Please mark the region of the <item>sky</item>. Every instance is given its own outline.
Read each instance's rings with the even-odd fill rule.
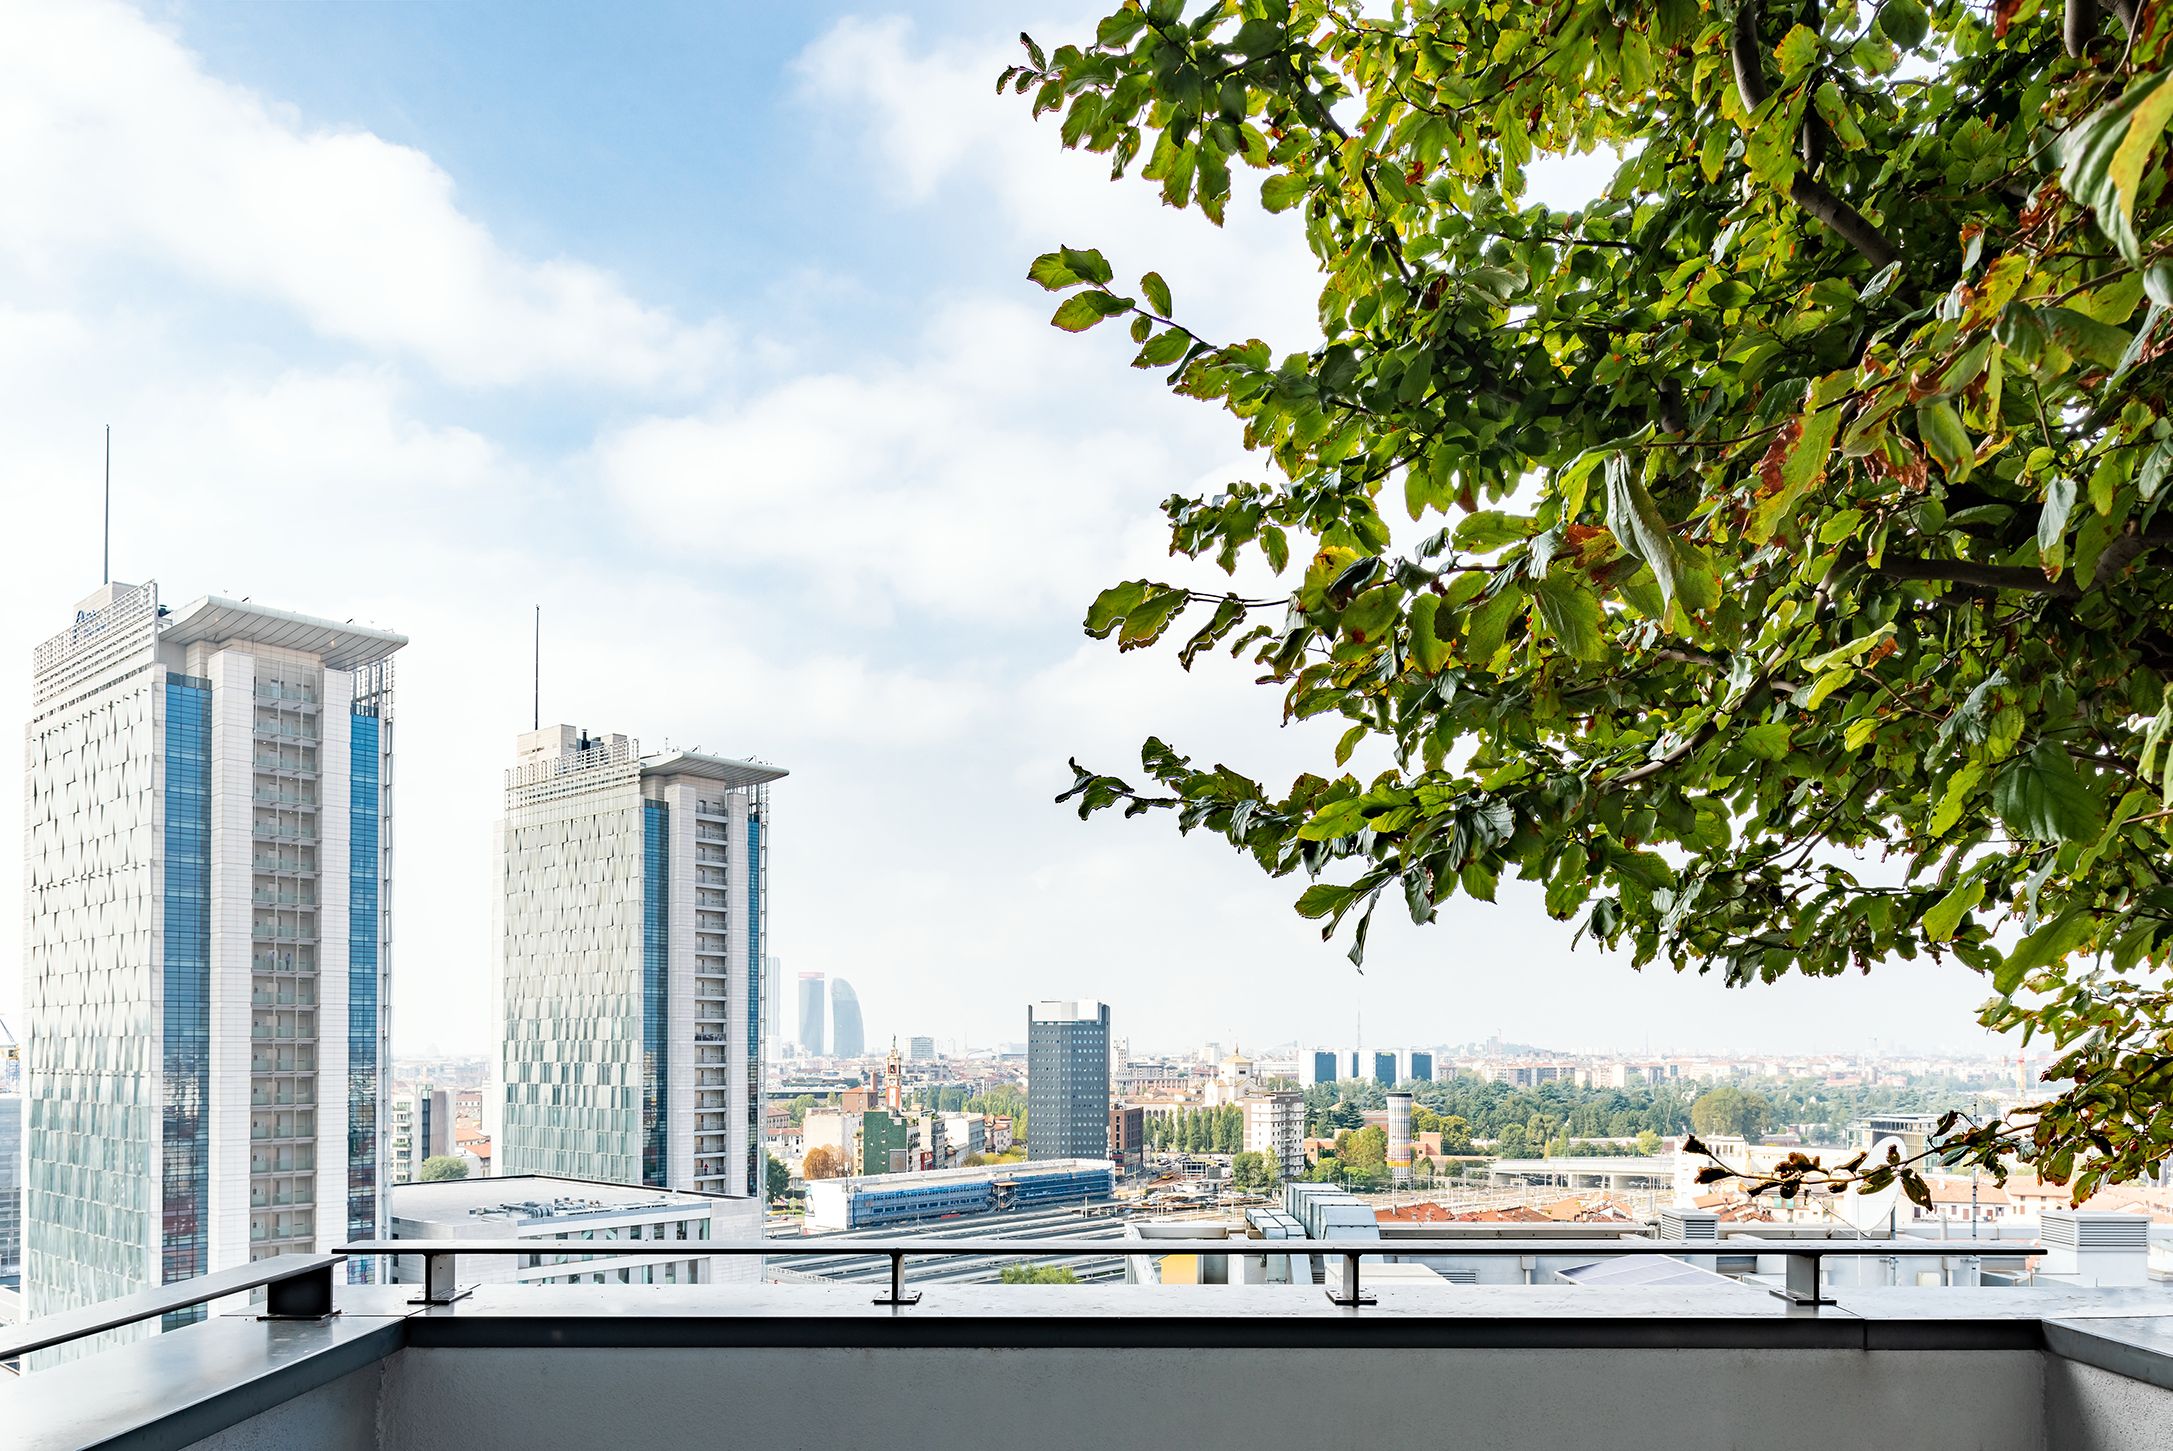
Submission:
[[[1119,654],[1081,634],[1083,607],[1108,582],[1171,573],[1159,500],[1263,473],[1225,417],[1130,370],[1121,334],[1057,334],[1026,263],[1057,244],[1100,246],[1125,278],[1156,268],[1201,332],[1307,347],[1317,280],[1294,223],[1237,203],[1220,231],[1059,142],[992,85],[1024,26],[1050,45],[1089,33],[1094,8],[1040,3],[320,6],[27,0],[0,51],[0,573],[0,718],[27,720],[30,654],[99,583],[101,428],[113,426],[113,574],[179,604],[210,593],[397,629],[393,994],[395,1053],[483,1052],[489,1045],[491,835],[515,735],[529,726],[531,611],[541,606],[543,719],[785,766],[774,792],[771,939],[785,968],[849,978],[875,1044],[913,1033],[967,1045],[1019,1039],[1030,999],[1099,996],[1134,1047],[1307,1042],[1450,1043],[1500,1036],[1575,1051],[1977,1049],[1981,978],[1929,963],[1737,991],[1593,950],[1512,882],[1493,906],[1457,898],[1427,930],[1381,913],[1362,977],[1290,909],[1303,882],[1268,879],[1217,841],[1181,838],[1165,819],[1080,821],[1051,799],[1070,783],[1067,757],[1135,777],[1147,734],[1277,784],[1332,757],[1333,722],[1279,728],[1278,695],[1220,656],[1183,673],[1170,650]],[[20,922],[21,794],[0,791],[0,914]],[[22,933],[0,927],[0,1016],[19,1017]],[[1540,173],[1566,205],[1594,171],[1572,159]]]

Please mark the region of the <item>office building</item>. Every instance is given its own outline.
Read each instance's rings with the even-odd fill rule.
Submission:
[[[908,1039],[908,1056],[911,1061],[922,1062],[933,1061],[938,1057],[934,1038],[927,1036],[914,1036]]]
[[[1282,1091],[1255,1095],[1242,1101],[1244,1147],[1247,1151],[1273,1153],[1279,1163],[1282,1177],[1296,1177],[1304,1172],[1305,1107],[1304,1094],[1293,1091]]]
[[[150,584],[108,584],[76,607],[72,625],[36,648],[26,755],[24,862],[26,1182],[23,1263],[26,1314],[42,1316],[286,1252],[321,1250],[382,1232],[385,1132],[377,1114],[386,1066],[392,860],[392,667],[401,635],[212,597],[168,610]]]
[[[394,1185],[419,1181],[424,1161],[432,1157],[451,1155],[454,1151],[452,1132],[453,1118],[452,1093],[421,1082],[393,1099],[389,1174]]]
[[[784,1000],[781,959],[774,955],[765,955],[762,960],[761,985],[761,1004],[762,1042],[772,1050],[765,1057],[774,1062],[774,1055],[784,1047],[786,1040],[782,1031],[782,1007]]]
[[[1338,1081],[1337,1053],[1328,1049],[1317,1049],[1303,1055],[1304,1076],[1303,1083],[1305,1087],[1331,1085]]]
[[[514,1240],[538,1246],[536,1254],[459,1256],[455,1273],[461,1284],[575,1285],[752,1283],[760,1280],[760,1258],[668,1257],[674,1244],[758,1237],[759,1218],[752,1233],[740,1201],[644,1186],[621,1186],[537,1176],[404,1184],[390,1190],[390,1231],[394,1240]],[[404,1255],[395,1261],[394,1283],[422,1283],[420,1260]],[[567,1246],[564,1260],[550,1253],[551,1245]],[[624,1242],[623,1257],[608,1246]]]
[[[787,773],[773,766],[687,752],[642,756],[631,739],[560,725],[520,736],[500,833],[502,1108],[492,1157],[498,1175],[548,1175],[727,1195],[759,1211],[763,1169],[759,1114],[762,1053],[760,975],[768,924],[769,785]]]
[[[18,1093],[0,1090],[0,1290],[15,1292],[20,1284],[22,1240],[21,1206],[23,1175],[22,1133],[23,1119],[23,1101]],[[0,1315],[0,1324],[6,1323],[8,1317]]]
[[[856,992],[844,978],[833,980],[830,986],[833,1026],[831,1051],[834,1056],[841,1058],[858,1058],[865,1055],[864,1028]]]
[[[1398,1057],[1394,1051],[1375,1050],[1371,1055],[1372,1075],[1376,1082],[1385,1087],[1392,1086],[1400,1079]]]
[[[801,972],[798,979],[799,1045],[807,1055],[822,1057],[825,1051],[825,978],[822,972]]]
[[[1434,1059],[1431,1051],[1412,1049],[1407,1055],[1408,1066],[1407,1077],[1410,1081],[1421,1082],[1431,1082],[1434,1077]]]
[[[1028,1036],[1027,1132],[1029,1160],[1100,1159],[1108,1156],[1108,1116],[1110,1105],[1110,1015],[1106,1003],[1050,1000],[1029,1007]]]

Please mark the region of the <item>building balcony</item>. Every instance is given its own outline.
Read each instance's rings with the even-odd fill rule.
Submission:
[[[334,1451],[532,1451],[536,1447],[680,1443],[730,1405],[736,1434],[753,1444],[840,1446],[1019,1441],[1017,1419],[960,1410],[985,1402],[990,1349],[1004,1351],[1005,1388],[1032,1417],[1032,1444],[1104,1451],[1116,1440],[1178,1440],[1201,1451],[1338,1446],[1351,1436],[1352,1389],[1391,1397],[1418,1439],[1468,1447],[1602,1444],[1628,1451],[1790,1451],[1803,1445],[1906,1446],[1913,1451],[2115,1451],[2164,1445],[2173,1422],[2173,1299],[2163,1287],[1880,1287],[1835,1291],[1831,1303],[1803,1306],[1740,1283],[1629,1287],[1456,1285],[1382,1275],[1365,1304],[1337,1304],[1316,1284],[1003,1285],[927,1282],[910,1304],[876,1284],[484,1285],[455,1300],[451,1285],[377,1285],[348,1285],[336,1256],[291,1255],[0,1333],[0,1358],[56,1345],[75,1356],[0,1379],[0,1419],[10,1451],[117,1445],[177,1447],[306,1446]],[[266,1319],[230,1300],[195,1325],[102,1348],[73,1340],[178,1307],[189,1294],[235,1296],[264,1285]]]

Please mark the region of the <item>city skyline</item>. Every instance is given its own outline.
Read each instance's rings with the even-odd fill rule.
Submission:
[[[1125,267],[1160,266],[1204,327],[1302,345],[1316,281],[1288,229],[1235,206],[1224,235],[1106,180],[1098,159],[1056,155],[988,85],[1024,22],[1053,36],[1079,27],[1084,7],[944,5],[910,21],[881,6],[732,23],[745,86],[657,84],[592,62],[632,42],[579,20],[506,51],[484,21],[447,11],[145,12],[98,4],[29,9],[0,73],[30,117],[85,110],[102,123],[0,139],[12,205],[0,220],[1,302],[21,318],[0,358],[15,399],[0,438],[25,501],[0,577],[17,662],[97,580],[100,426],[114,423],[114,573],[179,576],[234,597],[290,599],[403,629],[404,930],[429,952],[392,1004],[398,1052],[488,1048],[490,830],[504,737],[531,721],[530,611],[543,605],[541,698],[550,718],[605,719],[648,742],[793,763],[788,830],[777,841],[777,952],[784,969],[851,977],[874,1045],[906,1032],[1002,1040],[1020,998],[1085,990],[1205,1037],[1281,1037],[1295,1001],[1512,1031],[1540,1003],[1563,1043],[1623,1032],[1778,1050],[1907,1033],[1933,1045],[1974,1045],[1982,981],[1949,963],[1884,965],[1868,978],[1724,991],[1570,946],[1525,883],[1504,882],[1498,908],[1457,900],[1423,933],[1382,917],[1364,980],[1290,908],[1298,888],[1161,822],[1080,824],[1054,804],[1071,754],[1123,773],[1154,730],[1273,782],[1327,752],[1332,725],[1265,726],[1246,669],[1115,653],[1081,638],[1077,621],[1098,587],[1160,566],[1152,505],[1175,485],[1249,468],[1218,421],[1122,374],[1119,342],[1055,337],[1025,262],[1059,240],[1100,245]],[[719,21],[692,7],[663,13],[641,43],[685,67],[723,47]],[[20,912],[21,819],[0,806],[0,913]],[[76,188],[94,175],[140,203],[87,232]],[[350,265],[360,217],[384,218],[403,250],[366,269]],[[21,936],[0,932],[0,1015],[20,1008]],[[1152,424],[1114,445],[1089,415],[1138,403]],[[0,672],[0,706],[27,719],[27,671]],[[820,166],[786,166],[784,137],[804,139]],[[908,296],[873,284],[904,269],[926,280]],[[833,883],[851,884],[853,911],[821,910]],[[733,621],[698,639],[654,623]],[[459,56],[458,85],[422,57]],[[292,547],[335,532],[350,548]],[[428,280],[472,282],[449,301]]]

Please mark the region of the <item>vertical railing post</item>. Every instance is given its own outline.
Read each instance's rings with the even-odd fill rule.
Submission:
[[[1327,1292],[1332,1303],[1349,1308],[1376,1303],[1374,1297],[1365,1295],[1361,1292],[1360,1267],[1362,1252],[1348,1251],[1344,1253],[1345,1267],[1343,1293],[1339,1294],[1332,1288]]]
[[[269,1283],[266,1287],[265,1319],[321,1319],[334,1313],[334,1262]]]
[[[873,1303],[884,1306],[901,1307],[917,1304],[921,1297],[919,1293],[906,1294],[904,1287],[904,1263],[905,1251],[892,1249],[889,1253],[889,1289],[887,1295],[877,1297]]]
[[[1813,1252],[1791,1250],[1784,1252],[1784,1288],[1773,1292],[1794,1304],[1813,1307],[1835,1303],[1824,1291],[1820,1256]]]
[[[473,1291],[461,1290],[456,1283],[457,1256],[450,1253],[433,1253],[425,1251],[420,1254],[423,1267],[423,1294],[408,1303],[422,1305],[450,1305]]]

